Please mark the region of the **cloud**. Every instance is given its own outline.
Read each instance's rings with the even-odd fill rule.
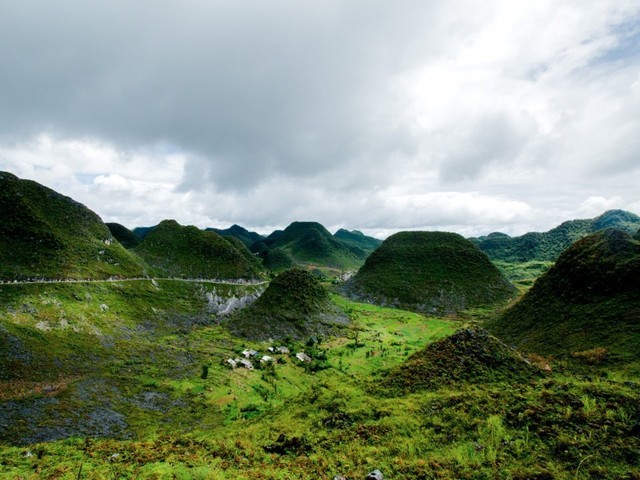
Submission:
[[[448,228],[473,234],[499,229],[512,233],[548,227],[606,205],[591,198],[615,199],[620,208],[634,208],[640,201],[635,180],[640,166],[640,47],[640,5],[623,0],[574,1],[438,0],[297,2],[286,0],[253,3],[203,0],[60,2],[23,1],[4,7],[0,20],[0,168],[44,183],[88,204],[104,217],[131,226],[156,223],[166,217],[204,226],[238,223],[261,230],[285,225],[296,219],[311,219],[338,226],[381,232],[410,228]]]

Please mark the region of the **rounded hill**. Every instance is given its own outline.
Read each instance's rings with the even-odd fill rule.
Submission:
[[[310,272],[296,267],[283,272],[274,279],[262,295],[251,305],[228,319],[227,324],[232,333],[249,338],[263,340],[289,337],[294,338],[302,338],[314,335],[327,335],[346,322],[346,318],[331,302],[327,291]]]
[[[252,246],[252,251],[256,252],[271,249],[279,248],[292,258],[297,263],[323,266],[335,268],[358,268],[367,256],[367,252],[356,246],[347,244],[335,237],[322,225],[316,222],[293,222],[284,231],[276,231]]]
[[[214,232],[201,230],[194,226],[182,226],[173,220],[164,220],[152,230],[134,250],[149,264],[158,269],[166,275],[179,277],[200,278],[241,278],[250,279],[259,277],[259,270],[257,266],[251,259],[248,251],[240,251],[239,245],[235,245]]]
[[[487,326],[492,333],[524,350],[547,354],[570,353],[602,347],[622,356],[640,356],[640,264],[640,242],[624,232],[616,229],[607,229],[579,240],[563,253],[553,267],[539,279],[520,301]]]
[[[19,178],[7,172],[0,172],[0,279],[21,280],[35,277],[52,279],[73,278],[86,278],[99,279],[113,276],[124,277],[139,276],[145,274],[145,267],[139,258],[126,250],[114,237],[98,215],[83,205],[36,182]]]
[[[463,309],[493,304],[504,301],[513,295],[514,288],[489,260],[487,256],[472,243],[458,234],[443,232],[400,232],[389,237],[366,261],[364,265],[352,279],[345,284],[344,291],[349,295],[360,300],[438,315],[453,313]]]
[[[463,329],[448,337],[431,344],[411,356],[401,365],[390,372],[384,380],[385,386],[403,391],[416,391],[426,389],[435,389],[445,386],[462,383],[520,382],[531,378],[535,371],[523,357],[496,338],[479,329]]]

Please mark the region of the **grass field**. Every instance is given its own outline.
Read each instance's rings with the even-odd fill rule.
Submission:
[[[401,394],[382,387],[382,379],[415,352],[469,324],[480,322],[492,312],[475,310],[455,319],[431,318],[408,312],[352,302],[334,294],[331,298],[352,320],[343,337],[274,342],[250,342],[233,337],[206,312],[201,285],[160,284],[160,294],[151,285],[95,286],[87,290],[92,301],[76,300],[72,286],[22,288],[20,296],[1,286],[3,309],[0,326],[25,340],[25,331],[37,330],[52,349],[90,348],[90,338],[70,329],[36,330],[33,325],[45,318],[57,326],[63,310],[70,324],[84,320],[112,337],[113,345],[102,345],[92,367],[76,372],[64,370],[54,379],[35,371],[32,379],[3,380],[0,415],[23,407],[25,423],[39,423],[39,430],[62,433],[57,440],[20,442],[4,433],[0,450],[0,478],[80,478],[113,479],[127,478],[274,479],[333,478],[334,474],[359,479],[377,467],[390,479],[465,478],[544,479],[639,478],[640,444],[636,424],[640,418],[640,384],[632,372],[611,373],[601,366],[575,365],[546,358],[552,369],[522,383],[472,383]],[[291,355],[275,355],[275,364],[252,370],[232,369],[224,362],[249,347],[263,353],[275,345],[288,345]],[[144,311],[144,301],[124,301],[129,295],[159,295],[156,312]],[[30,320],[18,311],[24,302],[36,310]],[[301,350],[314,359],[303,364],[292,357]],[[54,413],[66,422],[36,415],[39,411]],[[15,432],[28,436],[30,429],[14,427]],[[69,435],[71,422],[81,434]],[[93,425],[97,434],[88,434],[87,425]],[[99,309],[101,303],[109,305],[107,312]]]

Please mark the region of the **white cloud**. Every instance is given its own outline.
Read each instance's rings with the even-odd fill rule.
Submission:
[[[202,226],[226,226],[234,222],[263,231],[297,220],[318,220],[330,227],[360,228],[381,235],[401,228],[450,229],[472,235],[498,230],[510,233],[547,229],[569,218],[596,215],[613,206],[639,212],[640,95],[640,4],[623,0],[596,0],[586,3],[573,0],[403,1],[399,3],[331,0],[310,5],[284,0],[249,6],[236,2],[100,2],[85,6],[64,1],[49,5],[23,0],[21,9],[8,7],[0,20],[0,61],[4,65],[0,103],[0,167],[22,177],[33,178],[90,206],[106,219],[132,226],[153,224],[168,217]]]

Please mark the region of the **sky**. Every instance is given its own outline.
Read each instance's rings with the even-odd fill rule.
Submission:
[[[318,221],[333,231],[339,228],[357,229],[381,238],[400,230],[449,230],[473,237],[498,230],[513,235],[549,229],[568,219],[593,217],[616,207],[640,214],[640,3],[636,0],[393,0],[136,0],[0,1],[0,169],[41,183],[85,204],[108,222],[118,222],[130,228],[154,225],[170,217],[182,224],[225,228],[235,223],[264,234],[297,220]]]

